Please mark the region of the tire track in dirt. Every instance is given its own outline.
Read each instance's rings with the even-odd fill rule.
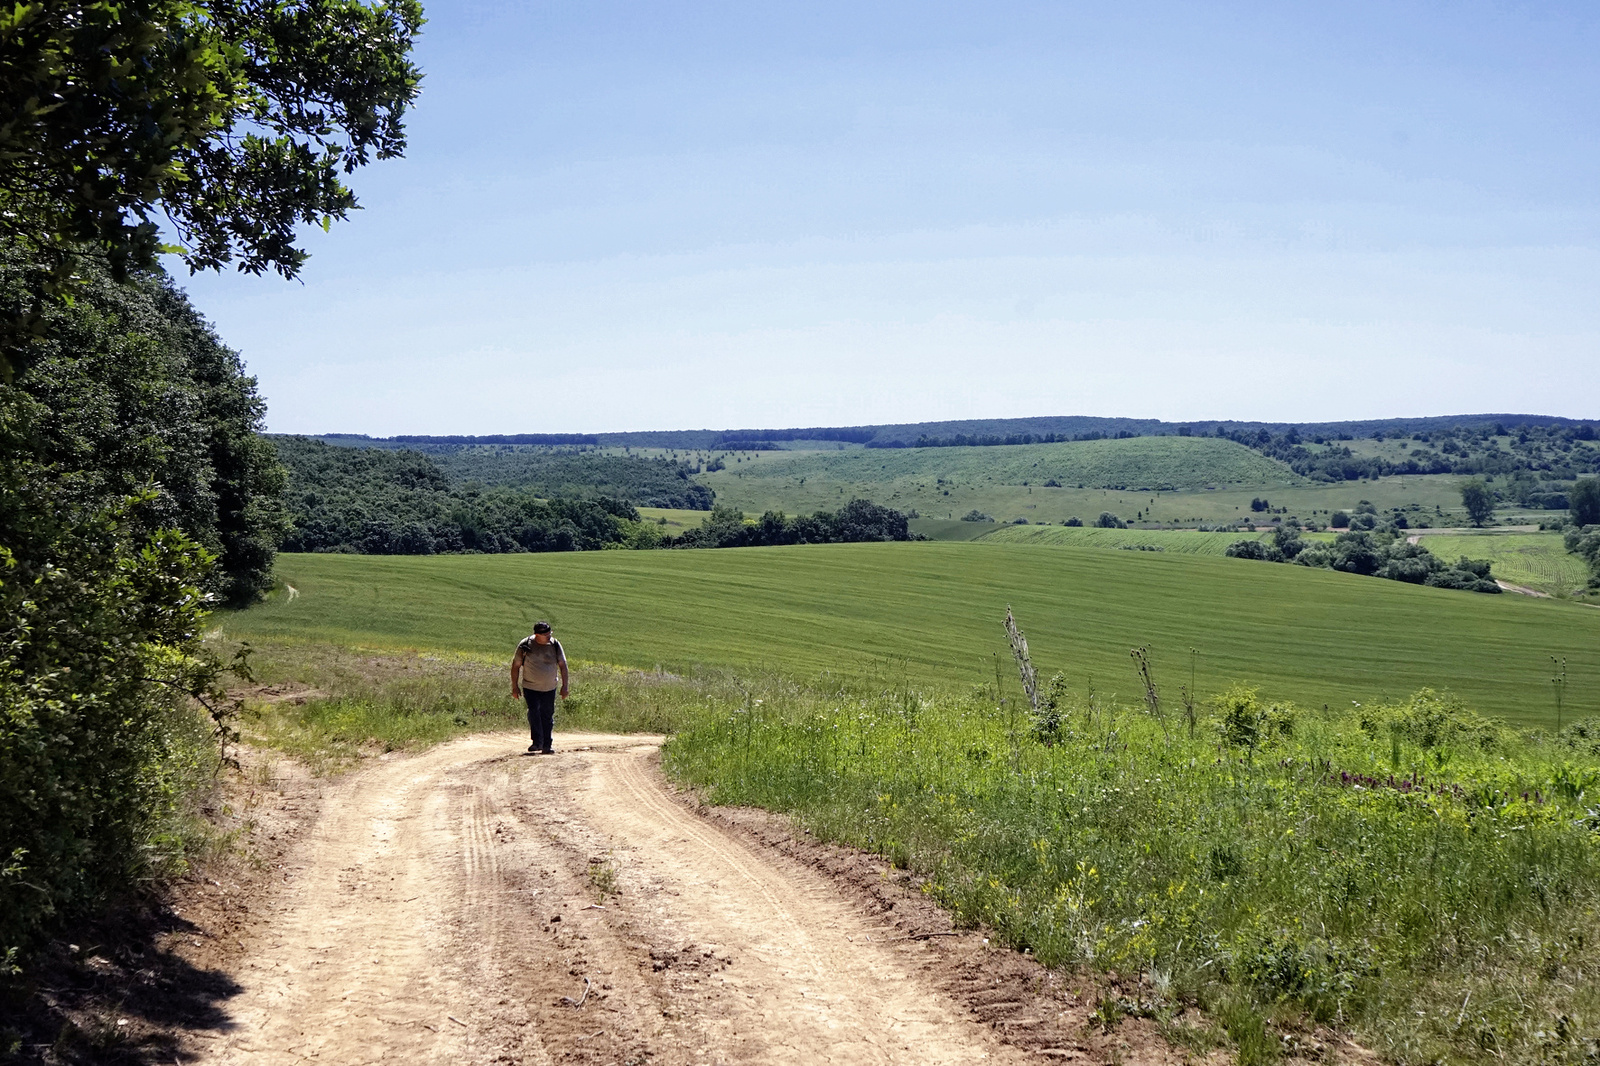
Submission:
[[[692,814],[667,795],[651,761],[660,739],[563,734],[557,757],[525,757],[515,734],[469,737],[414,756],[385,756],[328,788],[320,819],[299,846],[264,925],[235,974],[244,991],[224,1006],[231,1026],[189,1042],[194,1058],[227,1066],[264,1066],[302,1062],[509,1063],[602,1062],[702,1063],[929,1063],[1014,1062],[1031,1057],[1009,1046],[922,973],[924,944],[891,940],[892,929],[844,897],[827,877]],[[612,869],[620,892],[597,905],[595,868]]]
[[[860,1063],[1001,1061],[1022,1057],[972,1021],[964,1007],[919,980],[921,945],[889,943],[889,929],[863,915],[815,872],[783,863],[699,819],[663,795],[639,758],[596,761],[589,766],[589,788],[573,792],[591,822],[622,849],[624,885],[655,907],[658,927],[736,962],[706,986],[679,992],[692,997],[706,1048],[726,1061]],[[653,886],[693,886],[695,893],[653,891]]]

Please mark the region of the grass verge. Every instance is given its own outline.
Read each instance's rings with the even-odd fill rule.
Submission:
[[[367,754],[423,748],[472,732],[526,728],[526,705],[510,697],[509,664],[458,655],[366,650],[338,645],[267,641],[253,643],[255,684],[243,692],[237,726],[248,741],[293,755],[320,773],[343,769]],[[674,675],[575,662],[572,672],[572,696],[557,706],[557,728],[618,732],[673,732],[684,727],[696,707]]]
[[[903,684],[872,692],[819,692],[777,685],[752,692],[669,742],[665,765],[716,804],[751,804],[791,813],[820,837],[877,851],[929,877],[929,890],[967,922],[983,922],[1048,965],[1085,965],[1143,977],[1168,1001],[1198,1002],[1216,1018],[1244,1063],[1271,1061],[1291,1035],[1316,1021],[1350,1032],[1394,1061],[1591,1062],[1600,1037],[1600,809],[1600,758],[1587,747],[1519,736],[1430,691],[1351,717],[1262,703],[1252,690],[1234,687],[1189,721],[1103,701],[1091,694],[1061,701],[1054,729],[998,709],[993,688],[964,695],[929,694]]]

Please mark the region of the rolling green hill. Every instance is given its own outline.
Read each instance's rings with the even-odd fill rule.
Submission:
[[[725,459],[725,468],[698,477],[715,490],[719,501],[753,513],[773,509],[794,513],[833,507],[855,495],[931,518],[958,518],[974,508],[1004,520],[1025,516],[1031,521],[1058,521],[1074,515],[1090,520],[1107,508],[1130,520],[1158,494],[1189,490],[1167,508],[1172,517],[1221,521],[1223,507],[1231,519],[1255,492],[1309,487],[1309,483],[1282,465],[1231,441],[1179,436],[1015,446],[736,453]]]
[[[1233,442],[1208,438],[1148,437],[1142,438],[999,447],[925,448],[749,453],[740,470],[726,469],[705,477],[716,488],[736,478],[790,480],[820,478],[835,482],[916,484],[936,482],[940,478],[960,484],[983,480],[1012,485],[1043,485],[1052,479],[1063,485],[1152,491],[1229,484],[1299,484],[1302,480],[1285,466]]]
[[[724,468],[696,478],[715,489],[718,501],[753,514],[776,509],[792,514],[835,508],[855,495],[929,519],[956,520],[974,509],[1006,523],[1021,517],[1035,524],[1054,524],[1075,516],[1087,523],[1106,510],[1126,520],[1170,525],[1231,523],[1250,516],[1251,499],[1261,497],[1303,519],[1318,519],[1368,500],[1381,510],[1404,506],[1437,524],[1459,520],[1448,516],[1460,510],[1459,478],[1452,475],[1411,475],[1333,483],[1312,481],[1242,445],[1223,439],[1169,436],[1018,446],[832,450],[812,452],[734,452],[723,455]]]
[[[1261,683],[1269,695],[1318,706],[1401,696],[1428,685],[1454,689],[1480,709],[1528,724],[1549,718],[1548,656],[1568,657],[1567,714],[1600,714],[1600,611],[1545,599],[1476,596],[1303,568],[1193,555],[1020,545],[915,543],[661,552],[612,552],[428,558],[280,555],[278,574],[298,592],[244,612],[217,616],[227,635],[450,651],[501,658],[540,615],[552,619],[573,657],[640,667],[766,669],[797,676],[902,672],[926,685],[964,687],[993,679],[993,655],[1006,652],[998,624],[1008,603],[1016,609],[1043,673],[1063,670],[1080,693],[1090,677],[1101,695],[1134,692],[1128,648],[1148,643],[1169,699],[1187,678],[1188,648],[1198,648],[1198,688],[1209,693],[1238,678]]]

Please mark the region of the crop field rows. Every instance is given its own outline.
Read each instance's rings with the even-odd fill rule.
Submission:
[[[1258,682],[1271,697],[1331,708],[1406,694],[1426,685],[1454,690],[1477,710],[1523,724],[1554,725],[1549,656],[1568,658],[1567,715],[1600,712],[1600,610],[1519,596],[1490,597],[1298,567],[1198,555],[978,542],[974,544],[874,544],[662,552],[608,552],[419,558],[306,555],[280,557],[278,574],[299,593],[221,620],[228,635],[503,656],[537,616],[551,618],[576,658],[650,669],[768,671],[796,677],[853,676],[891,664],[914,682],[958,691],[993,680],[993,656],[1004,649],[997,622],[1009,603],[1026,622],[1042,669],[1064,671],[1077,692],[1128,693],[1134,684],[1128,649],[1149,644],[1162,684],[1186,683],[1190,648],[1196,649],[1196,683],[1206,693],[1238,680]]]

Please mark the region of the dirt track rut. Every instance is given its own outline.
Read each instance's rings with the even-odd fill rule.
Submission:
[[[1014,1062],[1025,1059],[920,973],[923,944],[901,938],[845,898],[827,878],[693,814],[668,795],[652,764],[658,738],[564,734],[556,757],[524,757],[516,735],[470,737],[415,756],[387,756],[330,788],[319,820],[288,865],[265,932],[250,946],[236,975],[244,991],[227,1005],[232,1025],[195,1048],[201,1060],[220,1064],[339,1063],[736,1063]],[[609,871],[619,892],[595,906]]]

